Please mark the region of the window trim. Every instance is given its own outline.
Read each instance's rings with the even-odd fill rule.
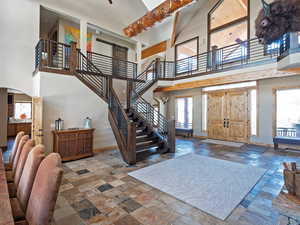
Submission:
[[[272,136],[275,137],[276,137],[277,133],[276,134],[277,124],[277,91],[286,90],[300,89],[300,86],[298,85],[294,85],[296,86],[283,86],[273,87],[272,92],[272,103],[273,107],[272,112]]]
[[[208,13],[207,16],[207,52],[211,51],[210,50],[211,38],[211,34],[217,31],[222,30],[234,25],[238,24],[242,22],[247,21],[247,38],[249,41],[250,37],[250,0],[248,0],[247,15],[247,16],[236,19],[230,22],[214,28],[212,30],[211,27],[211,14],[222,4],[224,0],[219,0]]]
[[[197,61],[197,65],[195,70],[194,70],[183,72],[178,73],[177,70],[177,66],[176,66],[178,61],[180,61],[180,60],[177,60],[177,56],[178,56],[177,50],[178,46],[182,45],[194,40],[197,40],[197,53],[196,55],[185,58],[184,59],[188,59],[188,58],[196,56],[200,55],[199,54],[199,36],[195,36],[197,37],[192,38],[176,44],[174,49],[175,53],[175,72],[176,76],[179,75],[184,74],[188,72],[193,72],[198,70],[199,66],[198,58]],[[182,61],[183,59],[181,59]]]
[[[194,96],[190,95],[191,96],[175,96],[175,120],[176,124],[178,122],[177,120],[178,114],[177,103],[177,99],[186,99],[191,98],[192,100],[192,116],[191,121],[192,121],[191,125],[193,128],[194,121],[193,116],[194,118]]]

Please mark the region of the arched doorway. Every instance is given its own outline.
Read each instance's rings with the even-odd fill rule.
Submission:
[[[15,137],[18,132],[22,131],[26,134],[32,136],[33,107],[33,101],[32,97],[28,95],[21,91],[10,88],[0,88],[0,147],[4,150],[3,155],[5,161],[7,161],[14,142]]]

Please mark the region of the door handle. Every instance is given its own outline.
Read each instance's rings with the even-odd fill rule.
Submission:
[[[226,128],[226,119],[224,117],[223,127]]]
[[[225,127],[229,128],[229,119],[227,119],[227,126]]]

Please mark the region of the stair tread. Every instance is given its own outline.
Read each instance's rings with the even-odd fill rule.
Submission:
[[[137,144],[138,143],[142,142],[146,142],[158,140],[158,137],[154,136],[151,136],[145,135],[145,137],[140,137],[136,139]]]
[[[160,146],[160,142],[156,142],[147,144],[136,145],[136,150],[149,149],[150,148],[159,147]]]

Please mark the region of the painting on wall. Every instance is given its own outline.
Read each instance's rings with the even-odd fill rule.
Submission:
[[[80,30],[71,26],[65,26],[65,42],[66,44],[70,44],[72,42],[76,42],[77,44],[77,48],[80,48]],[[87,36],[87,44],[86,49],[91,52],[92,50],[92,33],[88,33]]]

